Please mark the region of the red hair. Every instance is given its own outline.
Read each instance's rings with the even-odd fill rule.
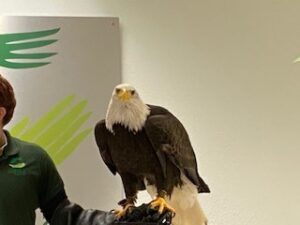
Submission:
[[[2,123],[3,126],[7,124],[11,119],[13,115],[14,110],[16,105],[16,101],[13,89],[11,85],[4,77],[0,75],[0,107],[4,107],[6,109],[6,113],[3,119]]]

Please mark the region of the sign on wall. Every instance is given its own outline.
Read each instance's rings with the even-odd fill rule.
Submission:
[[[14,117],[10,124],[6,128],[15,136],[25,140],[39,144],[48,152],[57,165],[65,183],[66,189],[70,199],[86,208],[95,208],[108,210],[114,207],[116,202],[120,200],[122,191],[120,180],[110,174],[100,158],[93,134],[93,129],[97,121],[104,118],[106,109],[114,86],[121,82],[121,60],[119,26],[117,18],[57,17],[0,17],[0,73],[10,81],[14,87],[17,100],[17,105]],[[39,218],[37,224],[43,224]]]

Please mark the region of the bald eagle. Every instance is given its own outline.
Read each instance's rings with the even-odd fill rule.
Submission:
[[[126,197],[125,203],[123,200],[124,210],[121,210],[118,215],[120,216],[124,215],[125,211],[136,202],[138,191],[147,189],[148,193],[155,199],[150,203],[152,207],[157,208],[161,214],[166,209],[176,212],[175,221],[173,221],[175,225],[193,225],[197,224],[202,225],[206,224],[207,220],[201,208],[197,198],[199,193],[204,192],[210,192],[209,187],[198,174],[197,161],[190,141],[187,133],[183,125],[173,114],[163,107],[145,104],[141,99],[135,88],[127,84],[119,84],[114,90],[106,114],[106,118],[98,122],[94,129],[96,142],[103,160],[109,169],[115,175],[117,172],[121,177]]]

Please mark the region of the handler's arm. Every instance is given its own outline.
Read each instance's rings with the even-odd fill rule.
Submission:
[[[85,210],[80,206],[78,204],[72,203],[68,200],[64,187],[64,184],[56,168],[54,163],[49,156],[45,153],[42,158],[41,163],[41,175],[40,189],[39,196],[40,208],[46,220],[52,225],[110,225],[116,218],[113,213],[96,210]]]

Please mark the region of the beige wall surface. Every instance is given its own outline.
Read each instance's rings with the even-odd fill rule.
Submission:
[[[201,195],[202,204],[212,225],[292,225],[299,223],[298,214],[300,207],[300,137],[300,64],[292,63],[300,54],[300,1],[257,0],[249,1],[210,1],[192,0],[188,1],[168,0],[39,0],[2,0],[0,11],[1,15],[46,15],[115,16],[120,18],[122,37],[123,80],[136,86],[144,100],[149,103],[163,105],[168,108],[181,119],[189,133],[198,158],[200,172],[211,187],[212,193],[208,195]]]

